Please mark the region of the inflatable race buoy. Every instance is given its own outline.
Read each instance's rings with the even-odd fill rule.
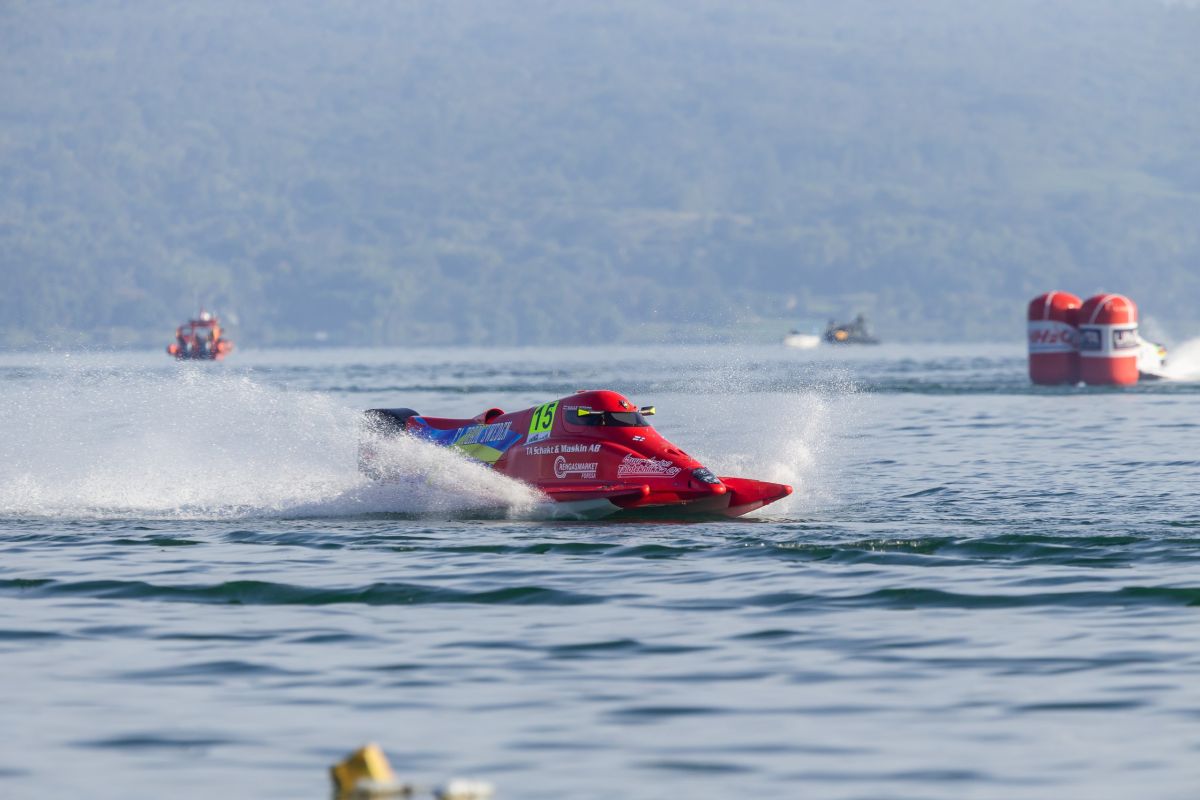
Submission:
[[[1077,316],[1079,341],[1080,379],[1090,385],[1135,385],[1139,379],[1138,359],[1141,342],[1138,332],[1137,309],[1133,301],[1119,294],[1102,294],[1089,298],[1079,311]]]
[[[1032,382],[1041,385],[1053,385],[1078,382],[1080,378],[1080,362],[1077,341],[1076,316],[1081,306],[1080,298],[1067,292],[1052,291],[1034,298],[1029,304],[1027,317],[1028,333],[1029,372]]]

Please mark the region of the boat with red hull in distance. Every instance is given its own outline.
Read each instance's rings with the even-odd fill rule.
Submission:
[[[221,360],[234,349],[233,341],[225,337],[218,318],[209,312],[202,309],[198,317],[190,320],[177,328],[175,341],[167,346],[167,353],[179,360]]]
[[[508,476],[534,486],[553,502],[553,515],[596,518],[614,515],[625,517],[737,517],[784,498],[793,492],[789,485],[736,477],[720,477],[658,433],[646,419],[656,412],[653,406],[638,408],[616,391],[583,391],[538,406],[508,413],[493,407],[470,419],[426,417],[408,408],[378,408],[365,411],[359,443],[359,469],[374,480],[385,481],[399,477],[385,457],[386,440],[407,435],[456,450]]]

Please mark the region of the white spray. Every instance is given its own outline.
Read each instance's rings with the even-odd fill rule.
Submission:
[[[519,514],[538,498],[528,488],[447,451],[419,442],[398,442],[389,453],[400,466],[398,482],[375,486],[359,476],[355,460],[359,410],[342,406],[329,396],[271,388],[246,377],[215,374],[203,366],[165,373],[68,371],[60,377],[8,380],[0,388],[4,413],[0,418],[0,514],[73,517],[215,518],[267,516],[338,516],[369,513],[448,514],[485,510],[494,515]]]
[[[1169,349],[1165,370],[1166,377],[1170,380],[1183,381],[1195,381],[1200,380],[1200,338],[1195,338],[1173,346]]]
[[[837,468],[831,457],[836,438],[853,429],[860,408],[858,390],[844,373],[838,372],[814,373],[813,388],[796,391],[747,391],[746,386],[758,383],[754,364],[721,359],[723,352],[715,352],[707,372],[689,379],[679,412],[687,416],[682,432],[668,431],[669,438],[720,475],[748,478],[790,484],[793,488],[792,496],[754,513],[755,517],[778,518],[805,513],[837,502]]]

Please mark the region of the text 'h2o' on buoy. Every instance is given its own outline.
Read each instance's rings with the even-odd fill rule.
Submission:
[[[1054,385],[1079,382],[1080,376],[1080,363],[1077,341],[1076,317],[1081,305],[1081,298],[1066,292],[1052,291],[1035,297],[1029,304],[1027,317],[1028,333],[1029,373],[1033,383],[1041,385]]]
[[[1080,377],[1088,385],[1134,385],[1139,379],[1138,357],[1141,341],[1138,333],[1137,308],[1133,301],[1119,294],[1100,294],[1087,299],[1078,313]]]

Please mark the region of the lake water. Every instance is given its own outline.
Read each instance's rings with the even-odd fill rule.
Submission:
[[[367,740],[380,742],[402,777],[427,785],[461,774],[495,783],[499,798],[1196,798],[1200,786],[1200,383],[1182,379],[1121,390],[1029,387],[1018,347],[888,347],[804,352],[764,347],[243,351],[221,364],[177,365],[159,353],[0,355],[0,796],[19,798],[328,798],[327,766]],[[438,449],[414,447],[401,484],[370,486],[354,469],[357,412],[372,406],[409,406],[429,415],[473,415],[488,407],[525,408],[582,388],[613,388],[657,409],[656,428],[720,473],[791,482],[796,494],[743,520],[689,523],[538,521],[537,499],[525,488]]]

